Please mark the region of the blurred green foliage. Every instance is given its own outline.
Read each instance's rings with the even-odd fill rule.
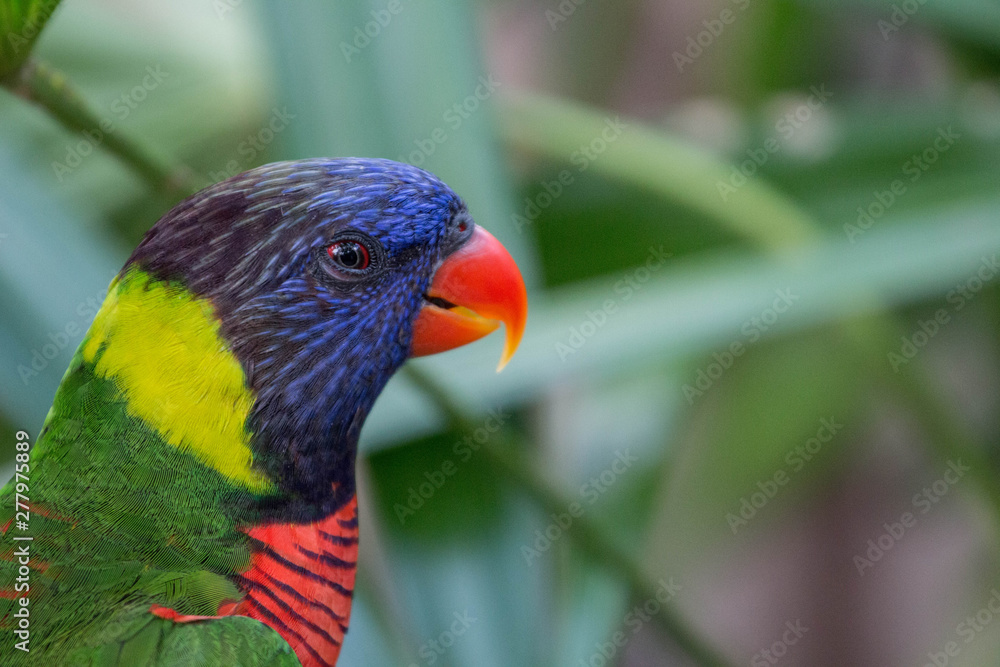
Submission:
[[[10,0],[0,5],[0,34],[6,35],[0,44],[0,82],[17,72],[30,54],[33,46],[48,20],[59,4],[59,0]]]
[[[778,637],[786,619],[805,618],[813,629],[787,664],[895,664],[920,661],[953,637],[956,623],[983,604],[998,576],[1000,302],[993,275],[977,287],[976,274],[1000,252],[1000,9],[990,1],[745,0],[595,3],[498,0],[476,3],[355,3],[199,2],[64,2],[34,50],[41,68],[23,60],[55,3],[0,1],[0,77],[9,83],[0,103],[0,438],[8,462],[15,428],[37,432],[70,355],[112,276],[145,230],[191,188],[270,161],[320,155],[360,155],[407,159],[436,173],[466,198],[475,216],[511,249],[532,285],[530,326],[517,358],[501,376],[494,376],[495,340],[413,364],[454,398],[443,400],[411,377],[392,381],[364,432],[362,585],[341,664],[590,665],[618,630],[628,637],[608,664],[688,664],[687,625],[734,664],[751,662]],[[970,461],[974,473],[872,573],[860,578],[853,561],[950,459]],[[672,577],[682,586],[668,609],[635,626],[632,611]],[[993,627],[962,652],[962,665],[996,664],[1000,633]],[[844,426],[799,468],[789,456],[816,435],[824,419]],[[443,652],[429,645],[465,612],[478,619]],[[747,517],[739,509],[781,472],[788,480]],[[575,501],[585,510],[567,536],[551,528]],[[510,413],[499,430],[485,431],[491,409]],[[913,359],[894,363],[906,340],[920,342]],[[608,473],[623,450],[637,461],[623,472]],[[929,335],[925,324],[944,308],[949,319]],[[959,137],[944,149],[934,145],[942,132]],[[646,264],[662,248],[667,264]]]

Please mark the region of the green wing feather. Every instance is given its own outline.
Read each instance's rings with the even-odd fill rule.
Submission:
[[[151,616],[146,609],[137,608],[129,615],[136,616],[135,621],[114,632],[114,637],[99,637],[90,645],[79,646],[67,655],[66,664],[71,667],[97,666],[120,667],[148,666],[153,667],[216,667],[220,665],[248,667],[274,667],[299,666],[300,662],[286,642],[277,632],[256,620],[241,616],[236,616],[206,621],[181,624]]]
[[[99,377],[78,352],[58,391],[53,407],[30,457],[29,501],[34,508],[26,534],[8,526],[0,550],[0,591],[13,585],[19,565],[11,559],[14,534],[31,535],[30,653],[13,650],[12,664],[94,665],[298,665],[298,659],[277,632],[252,618],[235,617],[179,624],[153,616],[148,610],[154,604],[176,609],[180,614],[214,615],[221,602],[241,597],[228,576],[245,570],[250,558],[246,535],[236,529],[245,518],[233,509],[248,505],[242,493],[217,472],[167,443],[141,420],[131,415],[115,381]],[[0,490],[0,527],[14,518],[14,487],[12,482]],[[0,596],[0,627],[8,636],[18,600]]]

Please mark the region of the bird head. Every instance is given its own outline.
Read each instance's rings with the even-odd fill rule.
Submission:
[[[293,493],[306,494],[329,481],[344,483],[353,463],[358,431],[375,399],[391,375],[409,357],[445,351],[480,338],[505,324],[506,336],[501,368],[515,351],[525,326],[527,304],[524,285],[517,267],[503,246],[474,222],[462,200],[434,175],[412,166],[378,159],[314,159],[265,165],[209,187],[178,205],[151,229],[128,262],[158,280],[175,282],[212,304],[224,342],[239,361],[255,398],[249,424],[254,433],[254,459]]]

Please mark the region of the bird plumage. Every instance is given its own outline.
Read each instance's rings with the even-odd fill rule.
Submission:
[[[348,625],[358,545],[354,468],[359,431],[380,390],[410,354],[414,325],[439,264],[468,238],[471,221],[460,198],[429,172],[385,160],[317,159],[264,166],[208,188],[175,207],[149,231],[112,284],[105,302],[69,366],[30,458],[32,652],[14,652],[11,664],[232,665],[334,665]],[[13,484],[0,491],[0,521],[7,551],[0,555],[0,583],[13,581],[19,565],[12,557]],[[0,627],[11,627],[19,593],[0,587]]]

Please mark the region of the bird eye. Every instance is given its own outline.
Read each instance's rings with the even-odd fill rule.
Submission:
[[[386,267],[388,258],[385,248],[378,240],[360,231],[348,229],[344,230],[312,248],[308,264],[311,273],[329,286],[336,289],[349,289],[354,285],[373,280],[378,277]]]
[[[368,268],[371,262],[371,257],[369,251],[364,245],[357,241],[351,240],[342,240],[334,243],[327,248],[327,252],[330,258],[340,267],[352,271],[362,271]]]

